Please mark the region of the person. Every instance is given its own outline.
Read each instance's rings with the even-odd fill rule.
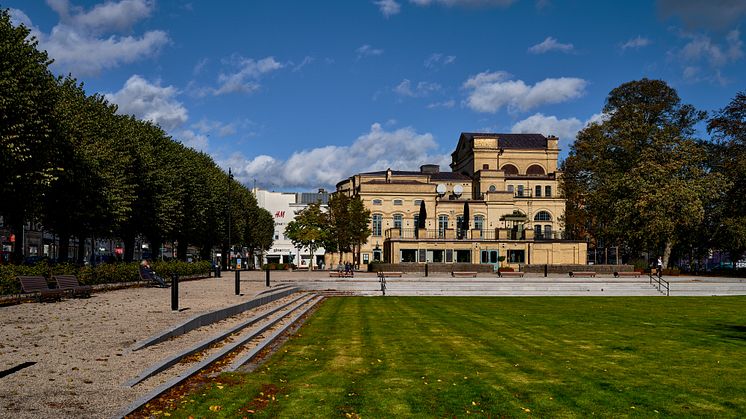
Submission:
[[[156,272],[152,269],[148,260],[144,259],[140,265],[140,276],[144,279],[156,283],[159,287],[164,288],[168,288],[168,283],[167,285],[163,278],[156,274]]]
[[[662,277],[663,262],[661,256],[659,256],[656,263],[657,273],[659,278]]]

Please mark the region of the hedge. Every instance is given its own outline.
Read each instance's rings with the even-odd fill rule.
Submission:
[[[20,275],[43,276],[51,281],[53,275],[76,275],[80,283],[90,285],[109,283],[121,283],[139,281],[139,262],[102,264],[95,266],[79,266],[71,264],[49,264],[46,260],[31,266],[23,265],[0,265],[0,295],[9,295],[21,293],[20,284],[15,277]],[[209,261],[202,261],[193,263],[178,261],[163,262],[159,261],[154,261],[151,266],[160,276],[168,280],[174,272],[181,277],[192,276],[208,276],[211,266]]]

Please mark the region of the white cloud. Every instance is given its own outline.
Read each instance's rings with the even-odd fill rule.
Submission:
[[[194,149],[200,151],[206,151],[208,147],[209,143],[208,136],[204,134],[197,133],[191,130],[182,130],[176,133],[175,137],[183,143],[186,146]]]
[[[651,41],[647,38],[638,35],[638,36],[627,41],[621,45],[621,50],[632,49],[638,49],[650,45]]]
[[[305,56],[301,63],[294,65],[293,69],[292,70],[293,72],[297,72],[304,68],[306,66],[314,62],[314,58],[309,56]]]
[[[528,51],[533,54],[541,54],[552,51],[558,51],[566,53],[571,53],[574,49],[573,44],[565,44],[558,42],[555,38],[551,37],[547,37],[544,41],[529,48]]]
[[[564,143],[570,143],[574,142],[578,132],[586,126],[592,123],[601,123],[608,117],[604,114],[593,114],[590,118],[583,122],[576,118],[559,119],[555,116],[546,116],[541,113],[537,113],[529,117],[514,124],[510,131],[514,133],[537,133],[545,135],[553,135],[557,137]]]
[[[727,45],[721,46],[713,42],[708,35],[689,35],[690,40],[677,54],[683,61],[691,63],[705,60],[712,67],[721,67],[730,62],[736,61],[743,57],[743,44],[740,38],[740,32],[737,30],[732,30],[727,35],[725,40]]]
[[[397,1],[393,0],[378,0],[373,2],[378,6],[381,13],[387,18],[393,15],[400,13],[401,7]]]
[[[239,68],[237,71],[228,73],[221,73],[218,78],[219,88],[210,90],[212,94],[217,95],[232,93],[251,93],[259,89],[260,85],[257,80],[269,73],[280,69],[284,67],[281,63],[277,62],[272,56],[257,60],[237,56],[233,57],[234,65]]]
[[[39,40],[39,48],[47,51],[50,57],[55,60],[53,66],[77,75],[96,74],[105,69],[115,68],[124,63],[130,63],[155,54],[170,41],[166,32],[158,30],[147,31],[140,36],[118,36],[113,33],[132,30],[134,24],[150,15],[154,6],[152,0],[122,0],[118,2],[112,1],[98,5],[86,12],[82,7],[73,6],[66,0],[48,0],[49,6],[59,14],[60,20],[48,34],[33,26],[28,16],[19,11],[14,12],[16,19],[32,29],[32,35]]]
[[[506,7],[511,5],[516,0],[410,0],[410,2],[420,6],[428,6],[432,4],[436,4],[451,7],[455,7],[459,6],[464,7]]]
[[[356,49],[358,59],[365,57],[382,55],[384,51],[381,49],[377,49],[367,44],[366,44]]]
[[[432,93],[440,90],[441,86],[437,83],[420,81],[413,89],[411,81],[405,78],[401,83],[394,88],[393,91],[401,96],[414,97],[425,97]]]
[[[583,96],[588,81],[577,78],[548,78],[531,86],[520,80],[509,80],[510,76],[507,72],[499,72],[486,72],[480,73],[468,79],[463,86],[471,91],[466,101],[467,106],[476,111],[493,113],[505,106],[510,111],[526,111],[542,105],[560,103]]]
[[[447,56],[441,53],[432,53],[424,62],[424,66],[427,68],[434,68],[437,66],[441,65],[443,66],[454,63],[457,57],[451,55]]]
[[[156,123],[166,130],[170,131],[184,124],[188,118],[187,109],[175,98],[179,91],[172,86],[162,87],[157,83],[153,85],[139,75],[132,75],[118,92],[104,94],[107,100],[118,105],[118,112],[122,114],[130,114],[142,119]]]
[[[234,154],[220,164],[234,168],[237,178],[246,184],[256,178],[259,185],[272,185],[276,188],[301,188],[332,187],[338,182],[356,173],[391,168],[395,170],[418,170],[420,165],[428,163],[446,165],[450,164],[450,155],[436,153],[438,146],[431,133],[420,134],[410,127],[387,131],[378,122],[371,126],[369,132],[360,136],[349,146],[327,146],[295,152],[285,162],[266,155],[260,155],[249,161],[239,154]]]
[[[451,99],[446,101],[440,102],[436,102],[428,104],[427,107],[429,109],[443,108],[448,109],[454,108],[456,103],[455,100]]]

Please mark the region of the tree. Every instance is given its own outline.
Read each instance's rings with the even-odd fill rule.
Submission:
[[[349,212],[350,238],[353,252],[354,264],[360,266],[360,248],[368,239],[372,232],[371,227],[371,214],[370,210],[366,209],[362,200],[359,195],[351,198],[349,205]]]
[[[740,260],[746,252],[746,92],[739,92],[727,106],[717,112],[708,122],[707,128],[716,142],[712,145],[713,157],[713,169],[730,181],[717,202],[714,212],[717,216],[717,221],[714,225],[715,244],[720,248],[729,252],[732,261]]]
[[[682,104],[675,90],[662,81],[643,79],[626,83],[612,90],[607,98],[603,111],[605,119],[598,123],[592,123],[580,132],[563,166],[562,188],[568,201],[566,223],[581,223],[581,225],[568,225],[568,229],[576,233],[585,231],[597,242],[627,246],[633,249],[663,249],[664,264],[667,264],[673,248],[681,239],[698,227],[704,218],[706,205],[723,183],[722,177],[709,172],[706,167],[707,155],[702,143],[693,138],[694,126],[707,116],[690,105]]]
[[[273,215],[267,210],[254,205],[249,211],[249,218],[246,227],[247,229],[245,233],[246,241],[246,246],[249,250],[252,261],[256,249],[260,252],[260,260],[264,251],[268,251],[272,247],[274,239],[274,229],[275,227]]]
[[[350,206],[351,200],[347,195],[340,193],[335,193],[330,198],[328,204],[329,233],[323,247],[329,252],[337,251],[339,254],[339,263],[342,263],[343,252],[351,252],[352,248],[352,235],[350,219]]]
[[[309,204],[309,205],[298,213],[293,221],[289,222],[286,228],[285,232],[288,237],[295,246],[301,248],[308,248],[311,258],[310,269],[313,270],[313,260],[315,251],[327,238],[328,232],[328,219],[327,215],[321,211],[320,202]]]
[[[0,9],[0,91],[0,212],[17,239],[13,259],[17,262],[23,258],[23,227],[25,222],[37,217],[41,199],[59,172],[59,168],[55,166],[53,155],[57,148],[52,143],[53,119],[51,118],[56,100],[55,80],[47,68],[51,61],[45,52],[37,50],[37,40],[29,36],[30,30],[22,25],[14,27],[10,20],[9,12],[5,9]]]

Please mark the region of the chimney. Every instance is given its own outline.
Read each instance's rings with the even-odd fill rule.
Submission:
[[[427,164],[420,166],[420,172],[426,174],[434,174],[439,173],[439,165],[433,164]]]

